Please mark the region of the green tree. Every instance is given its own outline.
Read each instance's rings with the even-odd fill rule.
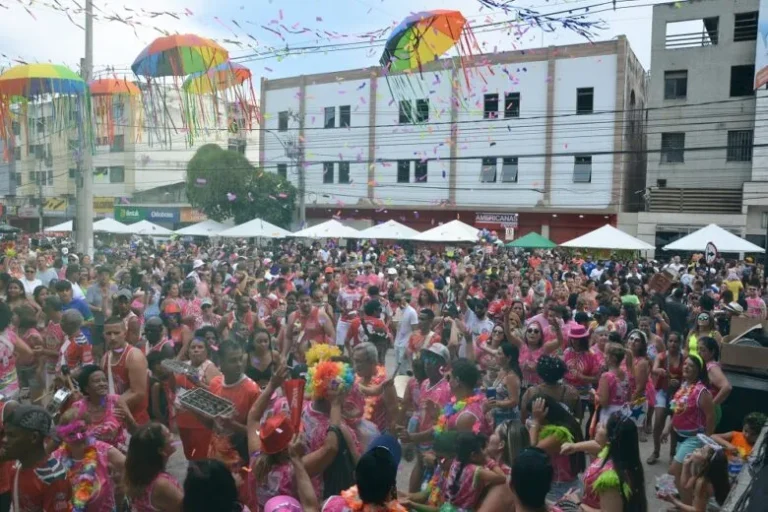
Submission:
[[[297,193],[296,188],[283,178],[274,173],[263,171],[255,167],[241,153],[225,150],[215,144],[208,144],[199,148],[187,165],[187,195],[193,207],[200,209],[210,218],[219,221],[231,218],[238,224],[259,218],[284,228],[288,228],[294,212]]]

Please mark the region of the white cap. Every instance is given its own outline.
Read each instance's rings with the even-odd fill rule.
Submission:
[[[202,260],[198,259],[193,261],[193,270],[195,270],[205,265],[205,264]]]
[[[397,275],[397,270],[394,268],[391,267],[387,269],[387,274],[390,275]]]

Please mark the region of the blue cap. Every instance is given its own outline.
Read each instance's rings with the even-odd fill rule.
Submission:
[[[388,451],[394,460],[395,466],[399,466],[400,460],[401,460],[402,450],[400,443],[396,438],[388,434],[381,434],[372,440],[367,449],[366,453],[370,452],[377,448],[382,448]]]

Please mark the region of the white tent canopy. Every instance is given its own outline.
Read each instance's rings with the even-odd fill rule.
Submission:
[[[590,249],[633,250],[653,250],[655,247],[620,230],[607,224],[602,227],[560,245],[562,247],[566,247]]]
[[[127,225],[110,218],[105,218],[93,223],[93,232],[96,233],[127,234],[131,233]]]
[[[181,236],[186,236],[207,237],[216,236],[220,233],[232,227],[222,223],[209,219],[178,230],[175,233]]]
[[[325,238],[360,238],[360,232],[352,227],[347,226],[333,219],[328,221],[309,227],[292,234],[291,236],[299,238],[310,238],[314,239]]]
[[[360,238],[371,239],[394,240],[402,240],[411,239],[420,233],[416,230],[397,222],[393,220],[388,221],[371,227],[361,231],[358,236]]]
[[[477,242],[478,238],[479,230],[458,220],[454,220],[435,227],[411,238],[414,241],[446,242]]]
[[[682,238],[663,247],[664,250],[691,251],[704,252],[708,243],[713,243],[719,252],[745,253],[750,252],[765,253],[764,249],[726,230],[715,224],[710,224]]]
[[[140,235],[169,236],[173,234],[173,231],[164,227],[158,225],[146,220],[142,220],[127,226],[130,233]]]
[[[129,226],[109,218],[105,218],[93,223],[93,232],[119,234],[130,234]],[[53,226],[44,229],[44,232],[73,232],[73,221],[68,221],[63,223]]]
[[[63,223],[48,227],[44,229],[44,232],[51,232],[55,233],[72,232],[73,230],[73,221],[70,220]]]
[[[284,238],[292,235],[290,232],[261,219],[257,218],[234,227],[219,232],[217,236],[231,238],[252,238],[256,237],[267,238]]]

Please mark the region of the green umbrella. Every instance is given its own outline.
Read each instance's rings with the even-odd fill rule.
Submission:
[[[510,248],[539,249],[548,249],[555,248],[557,244],[537,233],[532,232],[524,236],[505,245],[505,247]]]

